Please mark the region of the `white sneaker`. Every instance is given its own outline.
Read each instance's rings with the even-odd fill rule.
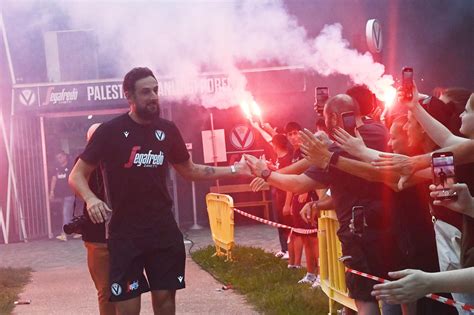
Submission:
[[[316,279],[313,283],[311,287],[313,289],[319,288],[321,285],[321,280],[319,275],[317,275]]]
[[[280,258],[282,258],[285,254],[285,252],[281,251],[277,251],[279,252],[275,253],[275,257]]]
[[[60,240],[61,241],[67,241],[67,237],[66,234],[61,234],[57,236],[56,239]]]
[[[300,284],[313,284],[317,279],[316,275],[315,275],[311,273],[306,273],[306,274],[302,279],[297,282]]]
[[[81,234],[73,233],[72,236],[75,240],[76,239],[83,237],[82,236]]]
[[[289,263],[288,268],[289,269],[300,269],[303,267],[300,265],[290,265]]]
[[[290,259],[289,258],[289,254],[288,251],[284,253],[284,254],[281,258],[281,259],[286,260]]]

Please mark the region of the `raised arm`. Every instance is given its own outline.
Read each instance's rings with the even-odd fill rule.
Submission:
[[[191,180],[213,180],[222,178],[241,177],[250,177],[251,175],[250,170],[243,159],[239,162],[234,164],[233,166],[219,167],[197,164],[196,164],[190,159],[182,163],[177,164],[173,164],[173,166],[180,175],[186,179]]]
[[[268,184],[275,187],[285,191],[299,194],[301,193],[305,193],[312,190],[326,188],[326,185],[320,183],[313,180],[304,174],[298,175],[281,174],[276,172],[271,172],[265,179]],[[265,161],[257,158],[251,155],[245,155],[246,161],[251,170],[254,175],[259,177],[263,177],[264,170],[268,172],[268,168]]]

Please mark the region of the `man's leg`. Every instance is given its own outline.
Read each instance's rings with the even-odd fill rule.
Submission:
[[[136,240],[116,239],[109,239],[108,244],[110,268],[109,275],[109,279],[110,301],[114,303],[118,314],[123,315],[136,314],[140,314],[141,294],[150,291],[148,282],[143,272],[144,268],[144,246]]]
[[[170,315],[175,314],[176,309],[175,308],[175,302],[176,290],[151,290],[152,296],[152,301],[154,313],[155,314],[165,315],[170,314]]]
[[[138,296],[138,297],[123,301],[114,302],[117,311],[117,315],[139,315],[141,306],[141,296]]]
[[[84,244],[87,249],[87,258],[88,268],[93,281],[97,290],[100,315],[115,315],[115,307],[113,303],[109,302],[110,293],[109,284],[109,255],[106,243],[100,243],[84,242]]]
[[[292,237],[293,237],[294,245],[294,251],[295,255],[294,260],[294,264],[298,266],[301,266],[302,255],[303,251],[303,240],[302,236],[295,233],[294,233]]]
[[[318,273],[317,272],[318,248],[318,240],[316,236],[314,235],[305,235],[304,237],[303,235],[304,241],[304,248],[306,257],[307,271],[308,272],[314,274]]]
[[[370,301],[355,300],[355,302],[357,309],[359,315],[379,315],[380,311],[378,303]]]

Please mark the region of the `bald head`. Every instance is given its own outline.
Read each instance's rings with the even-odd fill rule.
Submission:
[[[341,113],[351,111],[355,113],[355,115],[359,115],[359,109],[357,104],[352,98],[352,97],[346,94],[339,94],[330,98],[326,103],[324,110],[328,112],[328,113],[332,113],[341,114]]]
[[[354,112],[355,118],[360,117],[360,112],[359,108],[357,104],[349,95],[345,94],[339,94],[332,97],[326,102],[324,109],[324,115],[325,123],[328,129],[331,133],[337,127],[343,127],[341,113],[348,112]]]

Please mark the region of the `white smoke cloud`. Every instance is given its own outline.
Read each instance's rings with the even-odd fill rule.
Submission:
[[[349,47],[349,43],[342,36],[342,28],[340,24],[326,25],[316,38],[309,38],[305,29],[299,25],[295,17],[288,14],[282,2],[264,0],[220,1],[74,1],[57,0],[56,4],[69,15],[72,26],[79,29],[93,29],[98,37],[99,48],[102,54],[117,56],[122,74],[133,67],[146,65],[157,71],[158,75],[179,78],[195,77],[206,71],[228,73],[231,79],[232,90],[202,97],[201,102],[207,106],[224,107],[238,103],[242,99],[251,97],[245,89],[246,83],[245,77],[239,72],[237,65],[242,62],[252,63],[276,61],[280,64],[294,66],[302,65],[323,75],[338,74],[348,75],[355,84],[367,84],[381,99],[385,92],[393,83],[391,76],[384,75],[384,66],[374,62],[369,53],[362,54]]]

